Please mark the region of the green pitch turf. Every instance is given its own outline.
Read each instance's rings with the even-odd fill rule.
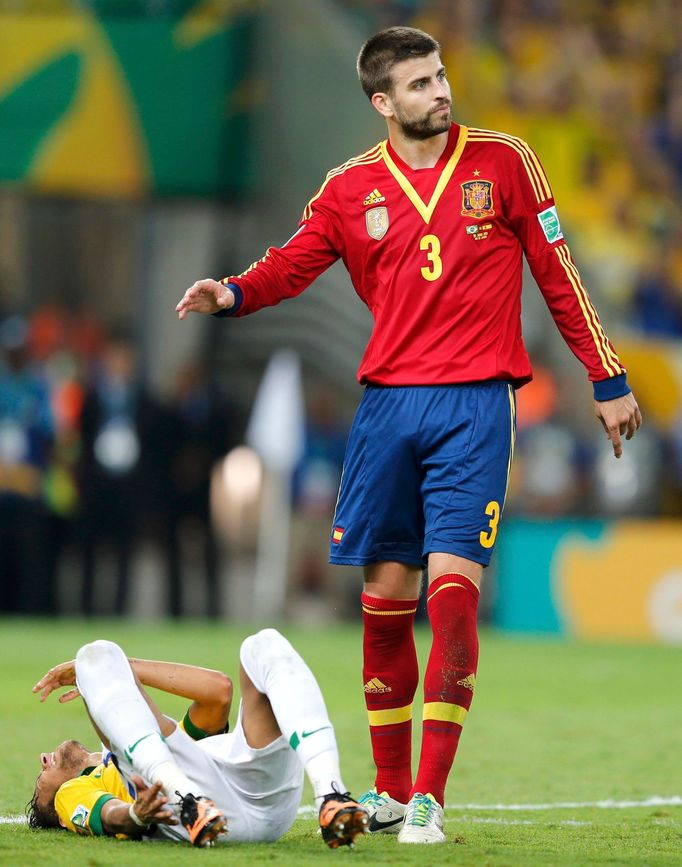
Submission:
[[[72,656],[79,645],[100,636],[119,641],[131,655],[192,662],[235,672],[238,645],[249,629],[201,623],[174,625],[97,621],[89,622],[0,621],[0,719],[2,738],[0,761],[0,864],[15,867],[22,865],[149,865],[153,867],[194,864],[252,865],[270,863],[294,866],[341,862],[370,865],[521,865],[682,865],[682,658],[680,648],[588,645],[545,639],[518,639],[490,633],[483,634],[477,694],[446,795],[446,845],[431,847],[398,847],[394,837],[363,838],[354,851],[328,851],[317,837],[314,816],[304,811],[290,832],[277,844],[231,845],[206,852],[179,845],[78,838],[63,832],[33,832],[10,819],[21,815],[39,768],[39,754],[70,736],[97,746],[78,700],[60,707],[53,695],[42,707],[30,688],[49,666]],[[372,769],[360,677],[360,632],[355,626],[308,631],[284,627],[284,631],[304,655],[320,681],[337,732],[346,784],[358,795],[371,783]],[[160,702],[169,713],[182,714],[186,704],[169,696]],[[420,659],[425,660],[428,633],[419,633]],[[308,787],[302,805],[313,803]]]

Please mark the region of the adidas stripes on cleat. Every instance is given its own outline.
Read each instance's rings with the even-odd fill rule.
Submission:
[[[218,836],[227,833],[227,821],[225,816],[211,800],[202,796],[197,797],[190,793],[183,796],[178,793],[181,799],[180,806],[180,821],[187,831],[191,842],[195,846],[203,848],[213,846]]]
[[[319,814],[319,821],[321,833],[324,840],[330,848],[337,848],[343,845],[353,846],[356,837],[365,833],[368,827],[369,819],[367,810],[353,799],[348,792],[344,793],[334,791],[324,797]]]

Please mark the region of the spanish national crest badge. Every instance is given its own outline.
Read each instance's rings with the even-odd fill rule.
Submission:
[[[378,207],[368,210],[365,215],[366,226],[369,236],[376,240],[382,239],[388,230],[389,222],[388,211],[386,207]]]
[[[493,182],[485,180],[476,179],[460,184],[463,194],[461,215],[476,219],[491,217],[495,214],[492,194]]]

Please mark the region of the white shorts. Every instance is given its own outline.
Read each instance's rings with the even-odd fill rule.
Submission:
[[[246,741],[242,726],[242,710],[241,705],[234,730],[227,734],[211,736],[196,742],[179,727],[166,739],[166,743],[179,767],[198,787],[196,794],[211,798],[227,817],[228,831],[226,842],[270,842],[278,839],[289,830],[297,815],[303,787],[303,770],[300,760],[283,735],[262,749],[251,748]],[[159,824],[155,837],[178,840],[188,840],[188,834],[182,826],[171,826]],[[123,776],[128,780],[134,771],[120,750],[114,750]]]

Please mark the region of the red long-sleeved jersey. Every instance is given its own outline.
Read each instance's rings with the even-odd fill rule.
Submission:
[[[360,381],[388,385],[443,384],[504,379],[520,386],[533,376],[521,331],[522,253],[526,258],[561,333],[594,383],[621,375],[625,372],[601,325],[563,239],[550,186],[538,158],[526,143],[510,135],[453,124],[445,150],[434,168],[414,170],[405,164],[386,140],[328,173],[326,180],[305,209],[296,234],[281,248],[273,248],[241,275],[223,279],[237,286],[237,305],[229,315],[241,316],[299,294],[339,257],[344,261],[358,295],[372,312],[375,324],[357,374]]]

